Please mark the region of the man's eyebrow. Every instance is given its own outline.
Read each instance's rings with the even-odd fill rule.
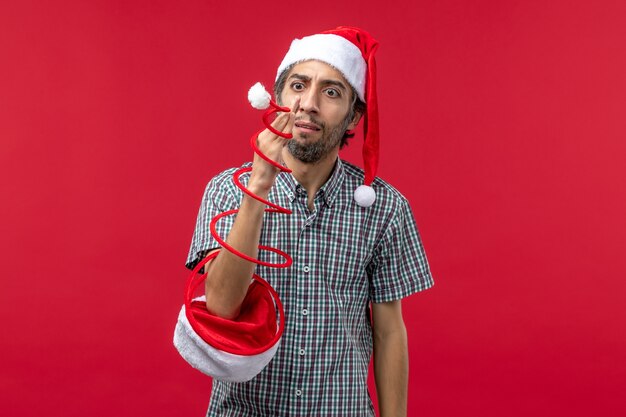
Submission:
[[[322,80],[321,84],[328,85],[332,85],[337,87],[343,90],[343,91],[347,91],[347,89],[346,85],[342,82],[338,80],[330,79],[326,80]],[[310,77],[306,75],[295,73],[294,73],[290,75],[288,79],[295,79],[308,82],[311,81],[311,77]]]
[[[310,81],[311,79],[311,77],[305,75],[294,73],[290,75],[289,78],[290,79],[294,78],[303,81]]]

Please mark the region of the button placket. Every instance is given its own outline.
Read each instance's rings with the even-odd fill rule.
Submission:
[[[311,365],[307,353],[309,347],[307,339],[308,330],[311,323],[309,307],[313,306],[310,299],[311,283],[310,279],[311,266],[306,262],[315,259],[316,249],[310,238],[311,230],[307,227],[312,217],[306,206],[306,190],[298,190],[296,196],[299,203],[297,206],[302,209],[304,216],[304,222],[301,226],[298,238],[298,253],[302,255],[294,260],[294,273],[296,280],[297,307],[295,311],[296,315],[294,322],[298,334],[294,337],[291,354],[294,372],[292,380],[293,394],[294,401],[303,401],[306,384],[306,375]]]

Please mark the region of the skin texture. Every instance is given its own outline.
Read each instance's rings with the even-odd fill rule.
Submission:
[[[271,159],[282,162],[293,171],[292,175],[307,190],[309,210],[314,210],[313,200],[316,193],[330,176],[337,158],[342,137],[346,129],[354,129],[362,115],[358,113],[349,118],[353,99],[351,88],[340,72],[322,62],[311,60],[294,65],[290,71],[279,101],[290,106],[292,112],[279,114],[272,124],[275,129],[294,135],[292,140],[284,139],[265,129],[257,138],[259,149]],[[406,416],[408,365],[408,355],[406,333],[401,310],[401,300],[372,305],[374,342],[374,367],[381,417],[393,417]],[[206,266],[209,278],[205,281],[206,303],[208,311],[225,318],[234,319],[238,316],[242,302],[246,294],[255,265],[224,250]],[[263,219],[264,205],[246,195],[226,242],[251,257],[257,257]],[[266,199],[279,171],[255,154],[248,187],[254,194]]]
[[[360,100],[356,91],[351,85],[350,87],[352,94],[352,99],[349,112],[345,119],[346,123],[347,124],[354,119],[357,113],[361,115],[365,113],[366,107],[365,103]],[[281,101],[281,96],[286,84],[287,79],[290,75],[295,64],[292,64],[278,77],[274,86],[274,91],[278,104],[283,105]],[[341,140],[340,149],[347,145],[350,138],[354,137],[354,131],[346,129]]]
[[[300,106],[312,110],[296,116],[294,124],[295,129],[301,139],[313,139],[318,135],[322,136],[317,140],[301,141],[293,140],[287,141],[287,148],[292,156],[302,162],[312,164],[316,163],[332,153],[341,144],[344,133],[355,117],[349,111],[339,123],[331,124],[326,122],[315,114],[320,105],[316,95],[306,91],[312,87],[314,80],[310,73],[310,69],[299,66],[287,75],[287,83],[286,96],[297,95],[301,97]],[[353,93],[351,87],[344,82],[330,79],[322,87],[323,89],[319,95],[319,99],[330,103],[343,105],[343,96]]]
[[[408,368],[408,347],[406,330],[402,315],[401,299],[389,302],[372,304],[373,329],[374,337],[374,372],[380,413],[380,417],[406,417],[407,413]]]

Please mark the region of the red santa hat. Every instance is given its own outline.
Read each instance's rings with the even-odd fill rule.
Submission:
[[[264,369],[276,354],[284,328],[284,311],[277,293],[271,285],[255,274],[237,318],[230,320],[215,315],[207,310],[205,296],[193,298],[194,291],[203,283],[206,276],[199,273],[203,266],[218,255],[216,251],[198,263],[190,275],[186,286],[185,303],[180,311],[174,334],[174,345],[185,360],[196,369],[218,380],[229,382],[244,382],[252,379]]]
[[[326,31],[299,39],[294,40],[279,67],[277,73],[277,78],[293,64],[309,60],[318,60],[326,63],[340,71],[357,93],[359,97],[367,106],[367,111],[363,118],[364,140],[363,148],[364,172],[364,185],[359,186],[355,191],[355,200],[360,206],[367,207],[371,206],[375,200],[375,193],[371,185],[376,175],[379,155],[379,133],[378,110],[376,87],[376,64],[374,55],[378,47],[378,43],[369,33],[359,28],[342,26],[335,29]]]

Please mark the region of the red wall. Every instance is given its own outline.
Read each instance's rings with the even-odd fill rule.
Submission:
[[[0,280],[0,411],[6,416],[201,416],[206,409],[210,380],[183,363],[170,343],[187,273],[183,266],[204,184],[216,172],[249,159],[248,136],[259,127],[259,115],[246,104],[246,89],[258,79],[269,85],[291,38],[344,24],[364,26],[382,42],[378,57],[382,137],[381,176],[397,186],[412,203],[436,281],[435,288],[404,301],[410,343],[410,415],[431,416],[624,415],[626,407],[622,392],[626,384],[626,219],[625,163],[626,147],[626,3],[619,1],[448,1],[268,3],[89,0],[85,1],[7,1],[0,4],[0,246],[2,273]],[[344,157],[360,163],[358,143],[354,143]]]

